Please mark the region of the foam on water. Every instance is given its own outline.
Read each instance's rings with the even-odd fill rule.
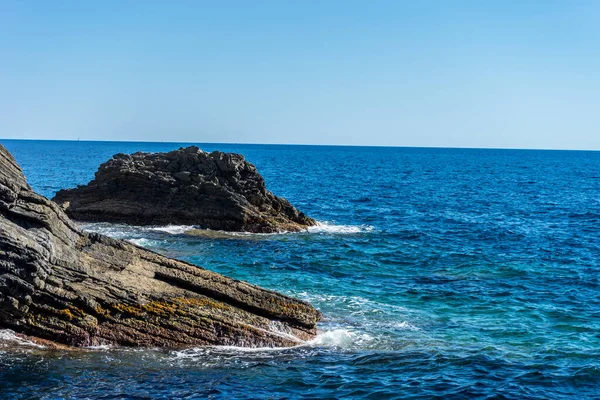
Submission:
[[[309,227],[307,230],[309,233],[326,234],[341,234],[343,235],[370,232],[374,231],[374,227],[370,225],[338,225],[328,222],[322,222],[318,221],[316,226]]]
[[[406,321],[401,321],[403,322],[395,323],[393,326],[394,328],[399,329],[403,329],[413,331],[418,331],[421,329],[413,325]]]
[[[84,231],[98,233],[106,235],[114,238],[121,239],[129,237],[133,232],[132,227],[125,225],[121,224],[99,223],[78,223],[79,228]]]
[[[242,238],[249,238],[272,237],[288,235],[313,234],[349,235],[372,232],[375,227],[368,225],[339,225],[328,222],[317,222],[317,225],[300,232],[290,232],[286,231],[270,233],[263,233],[241,232],[219,231],[206,229],[207,236],[211,237],[211,232],[215,238],[225,238],[229,237]],[[94,232],[120,239],[128,239],[132,236],[142,236],[146,233],[164,233],[170,235],[181,235],[191,230],[198,229],[190,225],[143,226],[139,226],[122,224],[117,224],[101,222],[102,223],[80,223],[79,226],[82,230]]]
[[[351,313],[355,312],[360,314],[392,312],[397,313],[404,313],[412,311],[404,307],[392,304],[379,302],[359,296],[354,296],[334,295],[319,293],[311,293],[304,291],[300,292],[290,291],[285,293],[293,297],[297,297],[308,302],[313,304],[331,306],[335,308],[342,309]]]
[[[228,237],[245,238],[275,237],[279,236],[284,237],[288,235],[324,234],[341,235],[347,235],[370,232],[375,229],[369,225],[339,225],[328,222],[322,222],[318,221],[316,226],[309,227],[305,230],[298,232],[283,231],[270,233],[238,232],[212,230],[208,229],[202,230],[207,233],[207,237],[214,233],[214,237],[218,238],[221,236],[224,238]],[[183,233],[188,230],[190,230],[189,226]],[[161,228],[154,228],[158,230]]]
[[[229,346],[211,346],[199,347],[170,352],[174,358],[181,359],[194,359],[203,358],[212,354],[229,354],[233,355],[246,353],[251,354],[265,353],[264,356],[273,356],[279,353],[284,353],[291,350],[314,349],[321,348],[356,349],[360,348],[375,340],[373,336],[348,329],[336,329],[319,332],[315,338],[309,341],[299,341],[298,345],[287,347],[251,347]]]
[[[107,345],[98,345],[94,346],[89,346],[84,348],[91,350],[96,350],[100,351],[113,349],[114,347],[115,346]]]
[[[141,234],[145,232],[155,232],[166,233],[172,235],[177,235],[185,233],[187,231],[195,228],[194,226],[184,225],[149,226],[140,226],[102,222],[97,223],[79,223],[79,226],[82,230],[95,232],[118,238],[122,238],[134,234]]]
[[[320,331],[315,338],[309,341],[303,341],[288,334],[282,332],[281,334],[298,341],[298,345],[287,347],[251,347],[229,346],[206,346],[174,351],[170,353],[177,358],[193,358],[213,352],[255,353],[262,352],[279,352],[291,349],[308,348],[334,347],[345,349],[355,349],[365,345],[376,339],[368,333],[363,333],[348,329],[340,329]],[[43,349],[46,347],[27,340],[20,337],[12,330],[5,329],[0,331],[0,347],[2,347],[2,342],[7,342],[13,345],[27,347],[33,347]],[[116,348],[113,346],[107,345],[88,346],[86,349],[100,351],[107,351]]]
[[[171,352],[172,357],[178,359],[192,359],[203,358],[212,354],[219,353],[229,354],[246,353],[276,352],[289,349],[289,348],[256,347],[255,348],[249,347],[227,346],[208,346],[206,347],[199,347],[175,351]]]
[[[180,234],[184,234],[185,232],[196,228],[194,226],[184,225],[169,225],[167,226],[160,226],[145,228],[154,231],[163,232],[174,235]]]
[[[8,342],[20,346],[28,347],[45,348],[45,346],[35,343],[18,336],[14,331],[7,329],[0,329],[0,346],[2,346],[2,342]]]
[[[370,334],[353,331],[346,329],[333,329],[335,330],[321,332],[312,340],[307,343],[309,345],[313,347],[323,347],[354,348],[359,347],[373,341],[374,337]]]
[[[155,241],[143,238],[134,238],[130,239],[127,239],[127,241],[141,247],[152,247],[155,243]]]

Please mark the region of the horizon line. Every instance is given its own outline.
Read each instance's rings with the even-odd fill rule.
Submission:
[[[21,141],[35,141],[58,142],[87,142],[110,143],[154,143],[177,144],[187,144],[189,145],[198,144],[219,145],[217,144],[234,145],[251,145],[258,146],[262,145],[273,146],[303,146],[326,147],[356,147],[379,148],[437,149],[452,149],[475,150],[512,150],[535,151],[569,151],[596,152],[600,151],[600,149],[560,148],[527,148],[505,147],[470,147],[448,146],[420,146],[398,145],[372,145],[350,144],[317,144],[295,143],[264,143],[242,142],[200,142],[178,141],[157,141],[135,140],[121,140],[73,139],[45,139],[23,138],[0,138],[0,140]]]

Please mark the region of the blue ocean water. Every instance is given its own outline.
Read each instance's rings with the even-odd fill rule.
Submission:
[[[18,341],[7,331],[0,332],[0,398],[89,399],[261,398],[268,399],[307,398],[495,398],[499,399],[600,398],[600,152],[199,144],[202,149],[239,152],[258,167],[271,191],[290,200],[297,207],[322,223],[307,233],[211,237],[185,237],[181,227],[140,228],[106,224],[87,224],[82,227],[129,240],[164,254],[182,259],[227,275],[308,300],[325,313],[318,339],[303,346],[287,349],[196,348],[183,351],[102,349],[76,353],[45,350]],[[117,152],[166,151],[183,145],[168,143],[0,141],[13,153],[34,189],[50,197],[59,189],[89,182],[99,165]]]

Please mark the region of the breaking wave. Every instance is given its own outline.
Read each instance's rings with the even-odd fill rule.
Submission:
[[[337,234],[354,234],[370,232],[374,231],[374,227],[369,225],[338,225],[327,222],[317,222],[317,226],[309,227],[307,232],[314,233]]]
[[[317,222],[316,226],[309,227],[305,231],[295,232],[259,233],[221,231],[206,229],[199,229],[190,225],[143,226],[138,226],[100,222],[102,223],[80,223],[79,226],[82,230],[94,232],[120,239],[143,239],[149,234],[155,234],[182,235],[191,230],[196,230],[194,236],[208,237],[213,238],[250,238],[271,237],[293,235],[319,234],[334,235],[348,235],[372,232],[375,227],[368,225],[339,225],[329,222]],[[143,245],[136,242],[136,244]]]

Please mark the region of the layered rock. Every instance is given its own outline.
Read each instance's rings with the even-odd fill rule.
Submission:
[[[62,206],[71,218],[82,221],[124,223],[134,225],[192,225],[205,229],[242,232],[270,233],[284,231],[299,231],[315,225],[315,221],[293,207],[287,200],[277,197],[267,190],[264,179],[257,171],[255,166],[248,162],[240,154],[217,152],[208,153],[192,146],[165,153],[136,153],[131,155],[119,154],[100,166],[93,180],[84,186],[59,191],[53,200]]]
[[[265,346],[288,346],[313,337],[321,314],[307,303],[224,276],[187,263],[167,258],[129,243],[93,233],[81,232],[56,204],[32,191],[18,165],[6,149],[0,145],[0,328],[9,328],[20,333],[75,346],[109,345],[174,347],[204,345]]]

